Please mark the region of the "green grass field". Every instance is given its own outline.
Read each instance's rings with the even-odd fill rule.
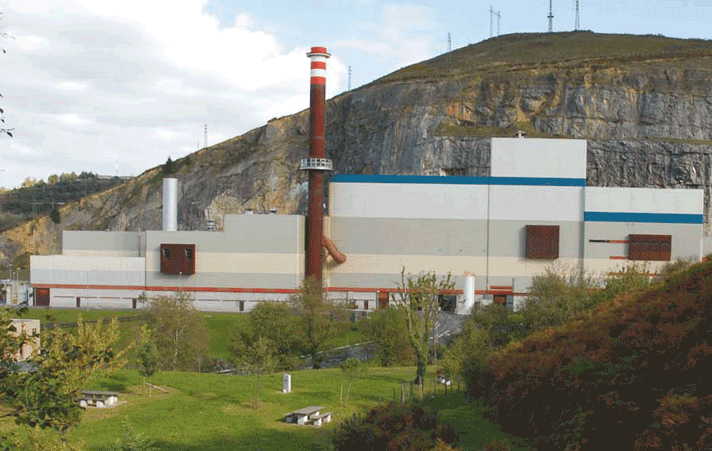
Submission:
[[[275,374],[262,377],[261,408],[256,411],[250,407],[255,381],[251,377],[175,372],[157,373],[151,382],[170,391],[165,393],[154,390],[151,396],[141,386],[142,379],[136,371],[122,370],[107,378],[91,382],[86,388],[121,391],[120,400],[126,403],[107,409],[87,409],[79,427],[68,435],[72,442],[82,439],[87,450],[98,451],[124,434],[122,421],[127,420],[136,432],[148,435],[159,450],[193,451],[204,450],[303,450],[324,449],[329,433],[338,422],[379,402],[392,400],[395,389],[399,396],[401,381],[413,379],[415,368],[370,368],[366,376],[355,381],[351,391],[348,408],[340,406],[341,386],[347,384],[339,369],[292,372],[292,394],[281,394],[282,374]],[[530,450],[524,444],[499,431],[497,427],[482,417],[482,406],[463,402],[462,393],[443,394],[441,385],[437,397],[425,401],[441,410],[440,415],[463,433],[460,448],[464,450],[480,450],[494,438],[510,441],[513,450]],[[283,421],[285,413],[311,405],[320,405],[335,415],[333,421],[319,428],[289,424]],[[426,375],[432,381],[433,369]],[[431,390],[426,387],[426,396]]]

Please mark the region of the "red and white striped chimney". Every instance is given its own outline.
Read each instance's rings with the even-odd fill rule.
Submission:
[[[325,47],[313,47],[307,54],[311,61],[310,112],[310,144],[309,157],[301,160],[300,169],[308,171],[308,214],[306,228],[306,244],[305,277],[315,279],[321,283],[322,277],[322,247],[324,203],[324,172],[332,170],[332,162],[324,156],[325,128],[325,97],[326,75],[326,61],[330,56]]]

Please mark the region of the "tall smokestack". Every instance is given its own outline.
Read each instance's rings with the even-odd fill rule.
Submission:
[[[163,181],[163,231],[177,231],[177,196],[178,192],[177,187],[177,178],[165,178]]]
[[[313,47],[307,55],[311,61],[310,112],[310,145],[309,158],[301,160],[300,169],[308,171],[308,215],[306,227],[306,247],[305,274],[306,278],[313,278],[321,283],[322,279],[322,240],[323,232],[324,172],[332,170],[332,161],[325,158],[324,152],[325,132],[325,96],[326,74],[326,61],[330,56],[325,47]]]

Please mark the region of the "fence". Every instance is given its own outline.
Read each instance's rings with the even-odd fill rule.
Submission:
[[[72,328],[78,326],[78,322],[74,322],[70,323],[50,323],[42,326],[43,329],[66,328]],[[146,315],[133,315],[131,316],[123,316],[117,317],[119,322],[147,320],[148,316]],[[102,321],[103,324],[108,324],[114,318],[104,318],[100,320],[91,320],[83,321],[83,324],[92,324],[98,321]]]

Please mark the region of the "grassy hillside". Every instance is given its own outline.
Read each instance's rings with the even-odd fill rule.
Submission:
[[[712,385],[709,376],[712,349],[712,262],[695,264],[689,269],[670,278],[667,283],[639,293],[626,293],[614,301],[600,305],[593,312],[561,327],[538,332],[522,342],[514,343],[493,355],[484,367],[473,366],[469,375],[468,388],[470,397],[482,397],[493,410],[493,416],[506,431],[534,439],[538,450],[657,449],[712,450]]]
[[[450,77],[471,76],[512,71],[551,68],[568,68],[592,66],[614,66],[619,69],[648,62],[659,63],[665,61],[680,67],[712,69],[712,41],[693,39],[680,39],[649,35],[602,34],[585,31],[554,33],[519,33],[500,36],[461,48],[426,61],[403,68],[377,80],[373,84],[378,84],[396,81],[411,81],[436,80]]]
[[[370,368],[367,375],[354,382],[347,407],[340,406],[341,386],[347,383],[340,370],[333,369],[292,373],[293,392],[287,395],[280,393],[282,374],[263,377],[261,396],[262,406],[258,411],[251,408],[254,380],[248,377],[174,372],[159,373],[152,378],[155,384],[167,389],[168,394],[154,390],[151,396],[141,386],[142,378],[134,371],[122,370],[105,379],[94,381],[86,388],[121,391],[119,400],[126,402],[110,409],[87,409],[79,427],[69,434],[70,443],[84,442],[86,451],[100,451],[124,434],[123,422],[128,421],[135,432],[145,434],[154,441],[157,450],[176,451],[304,450],[325,449],[330,431],[342,420],[375,404],[392,400],[394,391],[400,392],[400,382],[414,377],[415,367],[398,368]],[[451,423],[461,435],[460,450],[479,450],[494,439],[509,444],[513,451],[531,450],[525,442],[501,431],[499,427],[482,416],[487,409],[478,403],[466,404],[462,402],[462,393],[443,394],[441,385],[437,397],[424,401],[437,409],[441,418]],[[283,421],[285,413],[311,405],[322,406],[334,414],[332,422],[318,428],[288,424]],[[435,372],[429,371],[426,377],[431,381]],[[13,427],[5,422],[4,427]]]

